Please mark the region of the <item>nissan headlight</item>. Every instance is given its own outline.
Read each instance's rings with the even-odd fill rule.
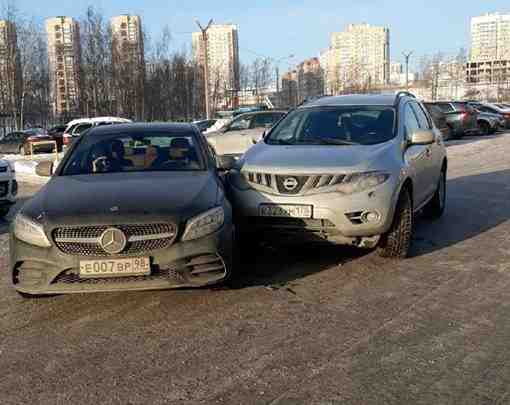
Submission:
[[[195,217],[188,221],[182,240],[187,241],[195,240],[212,234],[221,228],[224,223],[224,211],[222,207],[217,207]]]
[[[47,248],[51,247],[51,244],[47,237],[45,233],[42,225],[27,217],[21,214],[17,214],[14,220],[13,225],[13,231],[16,238],[31,245],[40,247]]]
[[[386,182],[390,178],[390,174],[384,172],[374,171],[373,172],[355,173],[347,175],[342,182],[334,187],[336,192],[347,194],[353,194],[365,191],[376,187]]]

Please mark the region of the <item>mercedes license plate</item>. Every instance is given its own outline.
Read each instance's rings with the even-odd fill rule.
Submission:
[[[147,256],[143,258],[132,258],[108,260],[98,260],[80,261],[80,277],[85,278],[92,278],[118,276],[133,276],[150,275],[150,260]]]
[[[308,205],[291,205],[269,204],[261,204],[259,210],[260,216],[267,217],[275,217],[298,218],[312,218],[312,206]]]

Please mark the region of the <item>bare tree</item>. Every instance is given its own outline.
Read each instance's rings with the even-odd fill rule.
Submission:
[[[110,27],[101,13],[90,6],[81,22],[82,74],[82,113],[87,116],[110,115],[114,113],[114,98],[112,70],[112,53],[110,52],[112,39]]]

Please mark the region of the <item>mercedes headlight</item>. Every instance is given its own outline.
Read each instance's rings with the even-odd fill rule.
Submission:
[[[204,237],[213,233],[220,229],[224,223],[224,211],[222,207],[217,207],[191,219],[188,222],[182,239],[185,241],[195,240]]]
[[[13,231],[16,238],[29,244],[45,248],[51,247],[51,243],[46,236],[42,225],[27,217],[21,214],[17,214],[14,220],[13,225]]]
[[[376,187],[386,182],[390,178],[390,174],[384,172],[375,171],[371,172],[355,173],[346,176],[342,182],[334,187],[335,191],[346,194],[353,194],[365,191]]]

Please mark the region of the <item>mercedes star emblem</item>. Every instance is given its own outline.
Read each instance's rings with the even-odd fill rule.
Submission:
[[[289,177],[285,179],[283,183],[284,188],[288,191],[293,191],[297,188],[299,184],[298,180],[294,177]]]
[[[106,253],[113,254],[118,254],[122,252],[125,248],[127,244],[127,240],[126,236],[122,230],[115,228],[107,228],[103,233],[100,238],[100,244],[102,248]]]

